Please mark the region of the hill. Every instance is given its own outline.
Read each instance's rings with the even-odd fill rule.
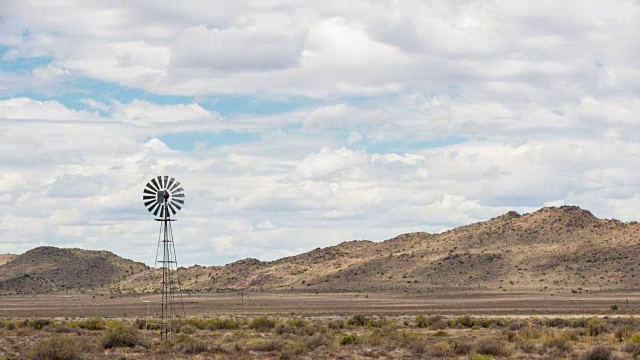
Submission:
[[[188,290],[199,291],[246,288],[257,290],[358,291],[425,292],[443,289],[527,289],[575,291],[613,289],[634,289],[640,287],[640,267],[635,260],[640,254],[640,225],[635,222],[626,223],[616,220],[599,219],[588,211],[575,206],[545,207],[533,213],[521,215],[513,211],[483,222],[460,227],[440,234],[408,233],[382,242],[352,241],[269,262],[247,259],[220,267],[206,267],[198,266],[182,269],[183,287]],[[147,290],[153,287],[153,276],[147,273],[125,279],[122,283],[123,288]]]
[[[640,252],[640,224],[634,222],[626,223],[616,220],[599,219],[588,211],[575,206],[544,207],[534,213],[521,215],[513,211],[489,220],[461,227],[439,234],[432,234],[421,232],[404,234],[382,242],[356,240],[269,262],[252,259],[241,260],[224,266],[194,266],[180,269],[183,290],[192,291],[221,291],[234,289],[304,291],[350,291],[431,292],[441,290],[470,289],[501,289],[505,290],[532,289],[555,291],[568,291],[637,289],[640,285],[640,265],[635,264]],[[149,292],[159,288],[159,274],[154,270],[135,267],[128,272],[115,272],[103,284],[102,290],[117,288],[124,292]],[[96,287],[97,279],[86,281],[76,278],[73,283],[60,282],[66,277],[49,275],[51,282],[36,288],[58,291],[62,289]],[[3,282],[5,267],[11,266],[14,274],[31,274],[35,265],[24,260],[28,252],[0,267],[0,286]],[[21,291],[30,291],[32,282],[26,282],[20,287],[12,287]],[[20,273],[16,264],[24,264]],[[81,273],[74,269],[73,274]]]
[[[76,249],[63,249],[52,247],[38,247],[23,254],[11,257],[8,261],[0,266],[0,293],[41,293],[65,291],[94,289],[149,269],[145,264],[121,258],[112,253],[105,251],[92,251]]]

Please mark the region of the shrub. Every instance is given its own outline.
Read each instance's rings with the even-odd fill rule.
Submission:
[[[95,317],[93,318],[84,320],[79,323],[80,328],[88,330],[103,330],[106,328],[105,323],[103,319],[99,317]]]
[[[345,322],[342,320],[332,320],[328,325],[329,328],[332,329],[343,329],[345,326]]]
[[[516,348],[521,351],[525,353],[532,353],[535,351],[536,347],[535,343],[533,341],[527,340],[522,340],[524,341],[519,341],[515,343]]]
[[[435,344],[434,345],[431,352],[433,356],[441,358],[442,357],[444,357],[448,355],[451,349],[450,345],[446,342],[442,341]]]
[[[585,355],[584,359],[587,360],[610,360],[612,357],[612,350],[605,346],[600,345],[593,348],[588,351]]]
[[[563,328],[569,326],[570,324],[569,320],[564,319],[560,318],[554,318],[550,319],[546,319],[546,326],[550,327],[554,327]]]
[[[276,321],[272,319],[265,317],[258,317],[254,318],[250,326],[251,328],[256,330],[259,331],[267,331],[275,327],[276,323]]]
[[[626,340],[632,336],[635,328],[629,325],[626,325],[619,328],[615,331],[615,336],[617,340],[622,342]]]
[[[476,353],[472,355],[471,359],[474,360],[491,360],[494,358],[490,355],[482,354],[478,354]]]
[[[524,322],[519,322],[515,321],[517,322],[511,322],[513,323],[509,324],[508,330],[513,331],[520,330],[526,326],[526,323]]]
[[[123,322],[118,322],[108,329],[103,336],[101,341],[102,345],[105,349],[109,348],[124,347],[133,347],[139,343],[138,330],[133,326],[127,323]]]
[[[592,318],[587,321],[586,327],[590,336],[596,336],[604,332],[605,328],[605,324],[604,320],[597,318]]]
[[[557,337],[546,339],[543,343],[543,347],[546,351],[551,352],[557,355],[572,351],[571,350],[571,346],[568,341],[562,338]]]
[[[354,344],[358,342],[358,340],[359,340],[357,336],[353,334],[346,334],[341,338],[340,343],[342,345]]]
[[[631,342],[626,344],[625,345],[622,350],[632,355],[633,358],[636,358],[639,354],[640,356],[640,344]]]
[[[437,330],[433,335],[433,336],[440,337],[449,337],[450,335],[447,331],[441,330]]]
[[[51,320],[47,319],[31,319],[27,321],[27,326],[32,328],[33,329],[37,330],[41,330],[42,328],[51,324]]]
[[[636,344],[640,344],[640,334],[635,334],[631,336],[629,340],[633,343]]]
[[[209,330],[213,330],[228,329],[226,330],[236,329],[239,327],[239,323],[231,319],[227,319],[223,320],[219,319],[214,319],[212,320],[207,322],[207,326]]]
[[[77,340],[77,339],[71,337],[55,335],[50,338],[36,344],[31,351],[30,358],[34,360],[71,360],[80,359],[81,348]]]
[[[356,314],[349,319],[347,320],[347,324],[353,326],[364,326],[368,323],[368,318],[364,315],[360,314]]]
[[[476,344],[475,348],[476,352],[483,355],[502,356],[509,356],[511,352],[508,343],[498,338],[485,338],[479,340]]]
[[[255,343],[250,346],[250,349],[256,351],[267,352],[280,351],[284,346],[283,342],[274,339],[272,340],[257,342]]]
[[[288,326],[289,325],[295,327],[306,327],[308,324],[308,322],[303,319],[297,318],[293,318],[295,319],[290,319],[286,322]]]
[[[475,319],[467,315],[457,319],[458,324],[462,326],[462,327],[466,327],[470,328],[474,326],[478,325],[478,321]]]
[[[206,343],[202,340],[198,338],[188,338],[179,345],[179,350],[186,354],[197,354],[208,351],[209,349]]]
[[[196,332],[195,328],[189,325],[183,325],[178,327],[177,332],[178,332],[186,334],[193,334]]]
[[[462,342],[452,341],[452,345],[453,351],[456,355],[465,355],[471,352],[473,348],[471,344],[466,342]]]
[[[619,309],[618,305],[615,304],[611,306],[611,310],[615,311],[619,310]]]
[[[329,342],[323,334],[319,333],[307,338],[304,342],[305,346],[311,350],[313,350],[321,346],[326,345],[329,343]]]

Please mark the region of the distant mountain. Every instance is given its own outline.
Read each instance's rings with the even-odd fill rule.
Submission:
[[[181,268],[182,288],[188,291],[215,291],[246,288],[253,290],[321,291],[351,291],[428,292],[449,289],[501,289],[505,291],[523,289],[570,291],[613,289],[640,289],[640,264],[636,261],[640,255],[640,224],[635,222],[625,223],[615,220],[598,219],[588,211],[572,206],[543,208],[533,213],[523,215],[513,212],[482,222],[460,227],[440,234],[431,234],[422,232],[405,234],[382,242],[363,240],[351,241],[270,262],[248,259],[221,266]],[[102,290],[117,288],[124,292],[149,292],[159,288],[159,276],[156,270],[147,269],[141,264],[118,258],[125,264],[139,264],[125,272],[115,272],[104,282]],[[32,291],[34,279],[26,281],[19,276],[38,273],[35,269],[39,262],[26,262],[28,253],[39,250],[39,259],[50,261],[55,251],[50,249],[46,255],[38,248],[17,257],[0,268],[0,287],[5,283],[5,267],[13,268],[11,280],[22,279],[23,285],[11,288],[25,292]],[[73,288],[97,287],[98,279],[87,280],[75,279],[71,283],[66,277],[48,275],[51,282],[34,288],[58,291]],[[68,273],[81,274],[86,271],[86,263],[78,260],[75,264],[67,262]],[[74,270],[84,263],[83,271]],[[117,269],[127,270],[126,265]],[[1,287],[0,292],[8,292]]]
[[[94,251],[75,249],[62,249],[54,247],[38,247],[20,255],[14,256],[0,266],[0,293],[40,293],[96,289],[140,272],[150,270],[144,264],[119,257],[112,253],[105,251]]]

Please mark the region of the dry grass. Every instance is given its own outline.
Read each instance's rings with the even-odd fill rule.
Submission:
[[[440,317],[431,319],[430,324],[439,324],[440,330],[424,327],[424,317],[416,317],[414,321],[394,317],[386,318],[363,316],[337,318],[297,317],[215,318],[192,318],[175,324],[181,331],[167,341],[160,339],[158,330],[147,330],[145,342],[140,342],[145,330],[139,330],[140,321],[98,319],[5,319],[0,321],[0,359],[65,359],[94,358],[102,354],[127,354],[137,358],[168,358],[185,359],[193,357],[254,359],[273,358],[289,359],[298,358],[350,358],[354,357],[389,358],[493,359],[504,358],[565,358],[593,360],[633,357],[640,355],[640,321],[633,318],[579,319],[541,318],[515,319],[476,317]],[[104,329],[100,330],[86,324],[104,323]],[[235,324],[230,329],[211,324]],[[60,334],[57,329],[65,329],[68,333]]]

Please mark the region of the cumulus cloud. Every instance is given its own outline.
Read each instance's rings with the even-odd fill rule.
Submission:
[[[635,186],[640,180],[640,172],[634,166],[639,154],[640,71],[636,70],[640,45],[640,6],[629,1],[564,3],[550,2],[523,3],[486,1],[310,3],[224,1],[224,12],[210,11],[210,2],[196,1],[177,8],[169,0],[144,3],[9,1],[0,28],[0,74],[0,186],[0,226],[6,251],[19,252],[41,243],[101,247],[151,263],[157,229],[140,202],[142,186],[153,176],[168,173],[186,184],[187,203],[174,230],[185,263],[213,264],[248,257],[270,259],[355,238],[383,239],[408,231],[439,231],[513,210],[527,212],[546,204],[579,204],[601,216],[635,220],[640,213]],[[224,136],[224,131],[249,136],[214,147],[205,134]],[[195,133],[195,142],[177,150],[166,137]],[[250,110],[242,102],[253,102]]]

